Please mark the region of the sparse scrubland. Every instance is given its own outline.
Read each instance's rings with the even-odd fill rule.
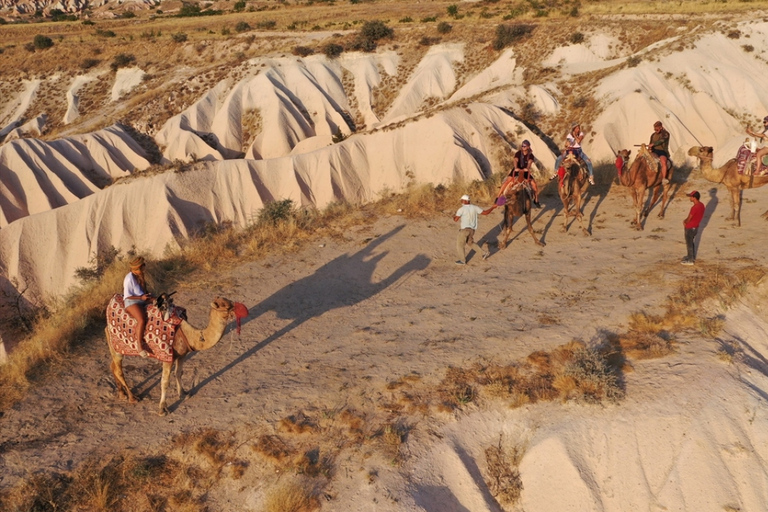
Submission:
[[[120,123],[146,154],[148,166],[98,183],[100,190],[211,169],[198,156],[170,162],[154,138],[164,124],[226,79],[234,83],[252,75],[264,56],[333,64],[355,53],[395,52],[396,60],[373,65],[380,78],[367,97],[355,94],[357,77],[345,67],[337,80],[349,99],[350,111],[330,137],[333,144],[355,143],[354,135],[380,135],[437,115],[478,110],[473,101],[509,91],[492,88],[452,103],[428,94],[412,114],[380,126],[367,126],[360,100],[380,119],[398,102],[424,59],[438,45],[464,44],[463,58],[452,63],[457,91],[513,48],[521,89],[554,84],[560,108],[547,113],[534,95],[507,98],[519,131],[481,133],[489,141],[483,180],[419,184],[407,170],[402,188],[380,192],[364,204],[338,200],[318,208],[275,196],[243,223],[201,222],[163,256],[148,256],[149,287],[155,292],[179,290],[179,303],[201,318],[212,295],[242,295],[252,311],[240,338],[231,333],[214,354],[196,354],[185,366],[190,399],[173,404],[168,419],[152,415],[159,373],[150,360],[133,363],[125,370],[143,401],[135,407],[116,400],[103,336],[105,304],[121,287],[129,259],[143,249],[104,249],[76,271],[78,285],[53,301],[30,296],[14,282],[4,298],[5,328],[17,342],[0,369],[0,468],[0,510],[206,511],[421,510],[556,510],[558,504],[534,494],[549,461],[583,477],[563,484],[565,500],[591,485],[594,496],[613,479],[600,468],[634,467],[621,458],[653,453],[685,477],[686,443],[720,446],[727,467],[730,455],[743,456],[755,438],[747,425],[720,430],[746,432],[740,439],[718,439],[689,418],[712,410],[706,397],[696,394],[683,426],[668,419],[689,401],[680,389],[712,382],[715,389],[759,389],[767,372],[758,341],[741,335],[727,318],[763,290],[766,262],[743,239],[762,236],[756,215],[736,232],[711,211],[700,244],[704,254],[691,273],[679,269],[686,192],[708,187],[690,167],[681,164],[669,218],[646,232],[629,231],[629,194],[615,184],[613,163],[603,160],[595,169],[599,184],[589,196],[591,239],[554,231],[556,185],[538,175],[549,210],[534,212],[535,228],[549,243],[542,251],[520,235],[502,252],[495,245],[499,212],[482,217],[476,237],[490,244],[492,258],[471,257],[465,271],[453,268],[457,198],[468,193],[477,205],[491,205],[521,138],[534,133],[552,151],[573,119],[592,123],[609,104],[595,95],[604,78],[694,46],[688,15],[695,15],[699,31],[725,31],[750,56],[761,52],[725,24],[768,2],[491,2],[467,3],[339,2],[164,3],[144,11],[92,10],[84,21],[57,11],[5,21],[0,28],[0,97],[18,97],[34,79],[44,81],[30,101],[30,111],[47,113],[50,120],[38,138],[50,141]],[[598,28],[611,33],[613,66],[562,77],[560,66],[541,63],[558,47],[583,44]],[[271,125],[268,111],[244,107],[240,117],[239,159]],[[145,73],[135,87],[113,102],[111,89],[116,73],[136,67]],[[627,424],[645,422],[644,400],[652,404],[648,429],[631,431],[623,441],[604,440],[599,421],[613,435]],[[73,78],[89,74],[78,90],[79,116],[70,124],[62,122]],[[760,427],[764,402],[750,394],[738,408]],[[670,499],[649,470],[649,501]],[[212,150],[224,147],[213,132],[194,132]],[[605,510],[616,510],[610,497],[627,489],[613,488],[604,496]],[[648,45],[674,38],[674,43],[638,56]],[[723,510],[748,510],[741,502],[722,502]],[[702,87],[681,75],[687,91]],[[313,126],[312,112],[302,111],[305,124]]]

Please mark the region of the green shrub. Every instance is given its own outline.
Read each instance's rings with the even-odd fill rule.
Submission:
[[[270,30],[275,28],[276,26],[276,21],[272,20],[264,20],[256,23],[255,26],[257,29],[264,30]]]
[[[233,8],[235,12],[242,12],[246,7],[246,3],[244,0],[240,0],[236,2],[235,3],[233,7]]]
[[[226,36],[230,35],[230,29],[226,27],[223,27],[221,31],[221,35]]]
[[[289,220],[291,218],[293,211],[293,201],[289,199],[284,199],[265,204],[263,208],[259,211],[258,218],[258,224],[264,224],[275,225],[283,221]]]
[[[431,22],[435,22],[437,19],[437,17],[436,16],[433,16],[429,17],[425,17],[420,20],[420,22],[425,23]]]
[[[33,41],[34,49],[38,50],[42,50],[47,49],[53,46],[54,44],[53,40],[49,37],[39,34],[34,37]]]
[[[297,56],[304,57],[311,55],[314,51],[313,49],[308,47],[302,46],[297,46],[292,49],[292,54]]]
[[[323,53],[329,58],[335,58],[339,56],[344,51],[344,47],[338,44],[334,43],[329,43],[323,47]]]
[[[570,35],[569,41],[573,44],[578,44],[584,41],[584,34],[580,32],[576,32]]]
[[[182,32],[178,32],[171,35],[172,40],[177,43],[181,43],[186,42],[188,38],[187,34]]]
[[[365,22],[359,33],[360,37],[373,41],[377,41],[383,38],[393,37],[394,30],[381,21],[375,20],[371,21]]]
[[[458,14],[458,5],[456,4],[452,4],[448,6],[446,10],[447,10],[448,15],[455,18]]]
[[[437,26],[437,32],[441,34],[445,34],[449,33],[452,29],[452,25],[446,22],[440,22]]]
[[[97,59],[87,58],[82,61],[80,65],[81,69],[86,70],[91,68],[95,66],[101,62]]]
[[[125,13],[124,11],[120,17],[126,19],[135,18],[136,16],[136,14],[134,12],[130,11],[126,11]]]
[[[399,23],[409,23],[413,22],[413,19],[409,16],[402,18],[399,21]]]
[[[7,22],[4,18],[0,17],[0,25],[4,25],[8,23]]]
[[[251,27],[247,22],[243,21],[239,21],[235,26],[235,30],[239,33],[251,30]]]
[[[642,59],[642,58],[638,56],[633,55],[626,59],[627,66],[630,67],[635,67],[641,63]]]
[[[520,40],[531,33],[535,27],[534,25],[520,24],[516,24],[512,25],[498,25],[496,31],[496,37],[493,44],[494,49],[498,51]]]
[[[116,37],[116,33],[111,30],[107,30],[97,29],[96,28],[95,35],[99,37],[110,38]]]
[[[116,71],[120,68],[127,67],[131,65],[136,61],[135,56],[128,54],[122,53],[115,56],[110,66],[112,71]]]

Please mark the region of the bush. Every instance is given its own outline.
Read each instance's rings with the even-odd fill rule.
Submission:
[[[121,18],[128,19],[137,17],[136,16],[136,14],[134,12],[130,11],[127,11],[122,13]]]
[[[311,55],[314,51],[313,49],[308,47],[302,46],[297,46],[292,49],[292,54],[297,56],[304,57]]]
[[[344,51],[344,47],[338,44],[334,43],[329,43],[323,47],[323,52],[327,57],[332,59],[338,57]]]
[[[436,16],[432,16],[430,17],[425,17],[420,20],[420,22],[425,23],[431,22],[435,22],[437,18]]]
[[[394,35],[393,29],[389,27],[381,21],[376,20],[374,21],[365,22],[359,33],[360,37],[373,41],[378,41],[379,39],[391,37]]]
[[[95,35],[99,37],[110,38],[116,37],[116,33],[114,31],[108,30],[96,29],[95,34]]]
[[[456,18],[458,14],[458,5],[454,4],[452,4],[447,7],[447,14],[452,17]]]
[[[92,21],[87,19],[82,21],[82,25],[87,26],[92,26],[96,24]]]
[[[239,21],[235,26],[235,30],[239,33],[251,30],[251,27],[247,22],[243,21]]]
[[[419,44],[421,46],[431,46],[440,42],[440,38],[434,38],[425,36],[420,39]]]
[[[449,33],[452,29],[452,25],[446,22],[440,22],[437,26],[437,32],[441,34],[445,34]]]
[[[178,32],[171,35],[172,40],[177,43],[181,43],[186,42],[188,38],[187,34],[182,32]]]
[[[221,31],[221,35],[226,36],[230,35],[230,29],[226,27],[223,27]]]
[[[264,224],[275,225],[279,223],[290,219],[293,212],[293,201],[289,199],[284,199],[265,204],[263,208],[259,211],[258,220],[258,224]]]
[[[584,37],[583,33],[579,32],[572,33],[569,39],[572,44],[578,44],[584,41]]]
[[[626,59],[627,66],[630,67],[635,67],[641,63],[642,59],[642,58],[638,56],[630,56],[630,57]]]
[[[233,7],[233,8],[235,12],[242,12],[246,7],[246,3],[244,0],[240,0],[236,2],[235,3]]]
[[[399,21],[399,23],[409,23],[413,22],[413,19],[411,17],[407,16],[408,17],[401,18]]]
[[[86,70],[91,68],[97,65],[100,61],[96,59],[87,58],[82,61],[80,65],[81,69]]]
[[[120,68],[127,67],[131,65],[136,61],[135,56],[128,54],[121,53],[115,56],[110,66],[112,71],[116,71]]]
[[[258,29],[263,30],[270,30],[275,28],[276,26],[276,21],[272,20],[264,20],[256,23],[255,27]]]
[[[535,27],[534,25],[518,24],[512,25],[498,25],[496,31],[496,37],[493,44],[494,49],[498,51],[518,41],[531,33]]]
[[[33,42],[34,49],[38,50],[42,50],[50,48],[54,45],[53,40],[49,37],[39,34],[34,37]]]
[[[0,17],[0,25],[4,25],[8,23],[7,22],[4,18]]]

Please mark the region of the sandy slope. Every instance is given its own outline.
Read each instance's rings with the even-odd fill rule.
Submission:
[[[188,306],[193,323],[200,324],[213,293],[245,302],[252,312],[239,338],[232,332],[213,350],[193,356],[185,369],[194,396],[174,405],[168,418],[156,417],[159,371],[150,361],[130,360],[129,375],[146,397],[137,407],[114,400],[105,344],[98,337],[67,362],[59,380],[39,389],[1,418],[2,486],[10,485],[32,468],[66,472],[92,452],[106,454],[121,448],[159,449],[173,433],[204,427],[235,431],[244,444],[239,454],[253,464],[240,481],[225,481],[212,493],[215,510],[260,510],[276,476],[254,456],[247,439],[272,430],[280,419],[300,411],[318,418],[346,406],[397,419],[384,411],[394,395],[386,383],[415,372],[424,383],[438,383],[447,367],[482,362],[506,363],[575,339],[597,344],[607,332],[621,331],[632,311],[655,311],[678,282],[706,271],[678,265],[684,250],[681,221],[690,206],[683,193],[695,186],[706,192],[707,183],[694,179],[679,189],[664,221],[651,216],[643,234],[628,228],[629,195],[619,186],[592,189],[585,210],[594,234],[560,233],[559,203],[551,196],[534,222],[547,246],[542,250],[524,233],[484,263],[476,256],[462,269],[453,264],[456,226],[449,216],[421,222],[394,216],[350,231],[345,242],[322,241],[293,256],[276,256],[215,275],[179,291],[178,303]],[[767,293],[764,284],[726,314],[726,327],[717,340],[705,339],[693,331],[680,335],[678,353],[663,359],[634,363],[635,371],[624,375],[627,398],[616,405],[543,404],[513,409],[488,399],[457,414],[398,416],[411,425],[403,465],[395,468],[381,453],[344,452],[322,510],[433,511],[499,511],[484,482],[484,449],[503,441],[526,450],[520,468],[524,488],[521,505],[525,511],[580,510],[724,510],[762,510],[768,486],[766,451],[768,378],[765,311],[757,308]],[[761,246],[744,243],[764,236],[759,203],[768,198],[768,188],[749,192],[742,229],[734,230],[723,219],[727,209],[719,190],[705,196],[708,206],[698,262],[702,265],[748,258],[763,262]],[[481,220],[480,234],[493,241],[499,214]],[[738,347],[734,365],[725,363],[715,353],[726,344]],[[543,313],[557,319],[556,324],[538,322]],[[134,441],[136,431],[143,432],[141,446]],[[710,305],[701,314],[716,314]]]

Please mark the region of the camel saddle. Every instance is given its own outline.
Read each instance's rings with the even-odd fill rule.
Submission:
[[[756,153],[752,152],[749,148],[742,145],[737,153],[736,160],[737,162],[738,174],[746,174],[749,176],[757,175],[757,160],[755,157]],[[761,176],[768,173],[768,156],[764,156],[762,164],[764,168],[760,174]]]
[[[564,181],[566,173],[565,165],[569,162],[575,162],[579,167],[579,172],[578,176],[584,175],[587,171],[586,163],[584,161],[579,155],[572,151],[568,151],[568,153],[562,162],[560,166],[557,171],[558,181],[558,189],[562,188],[564,185]]]
[[[135,330],[137,322],[126,312],[122,294],[115,294],[109,302],[107,309],[107,328],[110,334],[109,340],[112,347],[117,353],[128,356],[138,356],[141,350],[146,350],[148,356],[163,362],[173,362],[173,345],[175,334],[182,321],[186,319],[186,309],[178,306],[172,306],[168,316],[168,320],[164,320],[163,311],[153,304],[148,304],[146,308],[147,322],[146,322],[143,346],[139,347],[135,340]]]

